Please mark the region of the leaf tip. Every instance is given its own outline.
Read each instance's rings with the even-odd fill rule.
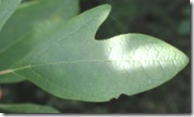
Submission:
[[[112,8],[113,7],[109,4],[104,4],[99,6],[101,10],[102,8],[104,12],[105,11],[109,14]]]
[[[105,6],[107,10],[110,11],[111,11],[112,7],[110,4],[104,4],[104,8]]]

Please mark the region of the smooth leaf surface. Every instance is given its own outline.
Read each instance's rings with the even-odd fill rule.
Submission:
[[[34,104],[30,104],[26,103],[28,104],[0,104],[0,113],[59,113],[59,111],[51,107],[39,105]]]
[[[46,36],[48,39],[40,43],[30,51],[30,52],[14,65],[10,68],[1,72],[2,77],[11,74],[20,77],[26,78],[33,83],[50,93],[61,98],[88,101],[93,101],[98,102],[103,101],[107,101],[113,98],[117,98],[122,94],[133,95],[156,87],[171,79],[173,77],[188,64],[188,57],[182,52],[168,44],[154,37],[141,34],[124,34],[100,41],[95,40],[95,35],[98,28],[107,17],[111,8],[109,5],[103,5],[87,11],[69,21],[66,25],[65,23],[60,30],[50,37]]]
[[[0,31],[1,29],[5,23],[15,10],[17,6],[18,6],[21,1],[22,0],[0,0]]]
[[[54,32],[60,28],[61,23],[65,23],[68,20],[79,13],[79,1],[77,0],[36,0],[38,1],[33,1],[21,4],[20,6],[10,19],[8,21],[3,28],[0,34],[0,61],[4,61],[0,63],[0,71],[6,68],[10,68],[13,64],[21,59],[27,54],[39,43],[43,42],[49,38],[44,37],[47,36],[51,36]],[[2,78],[0,75],[0,83],[11,83],[18,82],[24,80],[23,78],[15,76],[10,74]]]

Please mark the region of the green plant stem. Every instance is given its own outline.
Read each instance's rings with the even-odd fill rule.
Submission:
[[[5,71],[0,71],[0,75],[3,75],[13,72],[12,70],[3,70]]]

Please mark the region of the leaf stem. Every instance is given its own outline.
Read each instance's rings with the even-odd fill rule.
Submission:
[[[17,71],[28,68],[32,67],[29,65],[27,66],[26,66],[14,69],[8,70],[6,70],[0,71],[0,76],[3,75],[8,74],[12,72]]]
[[[0,71],[0,76],[3,75],[13,72],[12,70],[3,70],[5,71]]]

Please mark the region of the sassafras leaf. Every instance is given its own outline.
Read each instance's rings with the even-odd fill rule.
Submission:
[[[28,79],[31,82],[48,92],[60,98],[77,100],[98,102],[107,101],[113,98],[117,98],[120,94],[132,95],[152,89],[166,82],[172,78],[188,64],[189,59],[184,53],[172,46],[154,37],[142,34],[125,34],[99,41],[94,38],[97,30],[107,17],[111,9],[110,5],[103,5],[87,11],[76,17],[70,20],[67,24],[63,24],[61,29],[57,30],[56,33],[45,37],[48,40],[43,41],[34,47],[32,46],[30,52],[8,69],[2,70],[8,72],[0,75],[3,77],[10,74]]]

